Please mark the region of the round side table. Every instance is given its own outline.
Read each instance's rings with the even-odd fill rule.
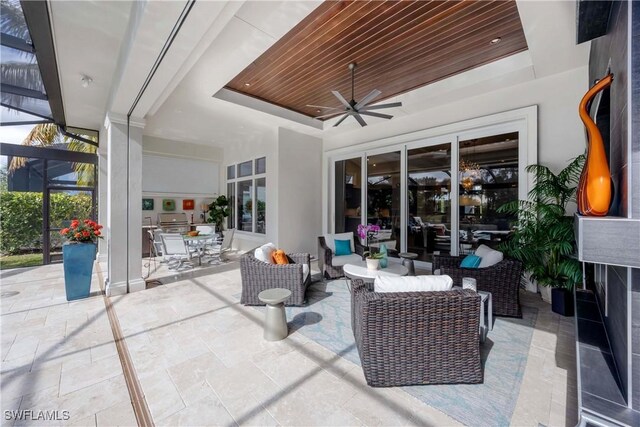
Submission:
[[[419,254],[408,252],[402,252],[397,255],[402,259],[402,265],[404,265],[408,270],[409,271],[408,275],[411,276],[415,276],[415,270],[413,260],[417,258]]]
[[[258,298],[266,304],[264,330],[264,339],[268,341],[278,341],[287,337],[288,333],[288,329],[284,305],[283,302],[291,296],[291,290],[280,288],[271,288],[263,291],[259,293]]]

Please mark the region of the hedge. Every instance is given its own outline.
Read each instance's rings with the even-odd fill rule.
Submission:
[[[42,193],[32,192],[14,192],[2,191],[0,195],[0,254],[15,254],[30,251],[42,250],[42,225],[43,221],[42,202],[43,197]],[[50,227],[55,228],[68,226],[70,221],[75,218],[81,219],[90,218],[92,200],[90,195],[82,194],[52,193],[50,203]],[[59,246],[62,241],[57,237],[56,233],[52,231],[52,247]]]

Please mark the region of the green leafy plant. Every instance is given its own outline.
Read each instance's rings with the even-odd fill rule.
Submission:
[[[375,259],[379,260],[385,258],[384,253],[378,252],[365,251],[363,254],[367,259]]]
[[[215,224],[217,230],[222,230],[224,225],[224,219],[229,216],[230,212],[229,201],[226,196],[222,195],[214,200],[209,206],[209,216],[207,222]]]
[[[540,165],[529,165],[526,172],[533,173],[534,185],[528,195],[528,200],[516,200],[502,205],[497,212],[517,215],[518,220],[513,234],[509,240],[500,245],[500,249],[510,256],[523,262],[524,269],[531,274],[531,278],[541,285],[569,289],[582,281],[582,272],[580,264],[574,256],[576,251],[572,217],[566,214],[568,202],[575,201],[576,188],[584,162],[584,156],[582,155],[572,160],[570,164],[556,175],[547,167]]]

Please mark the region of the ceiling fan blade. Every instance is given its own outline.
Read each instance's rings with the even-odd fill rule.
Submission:
[[[388,108],[396,107],[400,107],[402,106],[402,102],[394,102],[392,103],[382,104],[371,106],[366,106],[360,109],[360,110],[364,111],[365,110],[372,110]]]
[[[358,110],[363,107],[379,95],[381,94],[381,91],[374,89],[354,106],[355,109]]]
[[[390,119],[394,116],[390,115],[377,113],[366,111],[359,111],[359,114],[365,115],[382,118],[385,119]]]
[[[337,99],[346,107],[349,109],[351,109],[352,108],[350,104],[346,100],[338,91],[332,91],[332,92]]]
[[[337,122],[332,126],[335,127],[336,127],[342,123],[350,114],[344,114],[344,116]]]
[[[307,104],[306,107],[316,108],[332,110],[342,110],[342,108],[340,107],[332,107],[316,105]]]
[[[326,114],[317,116],[314,116],[315,119],[319,119],[323,118],[332,117],[341,114],[341,112],[337,111]]]
[[[360,115],[361,114],[355,113],[357,114],[353,114],[354,117],[362,127],[367,126],[367,124]]]

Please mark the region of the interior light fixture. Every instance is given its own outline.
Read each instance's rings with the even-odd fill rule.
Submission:
[[[247,87],[251,86],[251,83],[247,82],[243,84],[245,85],[243,86]]]
[[[81,75],[81,84],[83,88],[87,88],[93,81],[94,80],[90,77],[86,75]]]
[[[497,44],[501,42],[501,37],[497,37],[493,39],[490,42],[491,45],[493,45]]]

